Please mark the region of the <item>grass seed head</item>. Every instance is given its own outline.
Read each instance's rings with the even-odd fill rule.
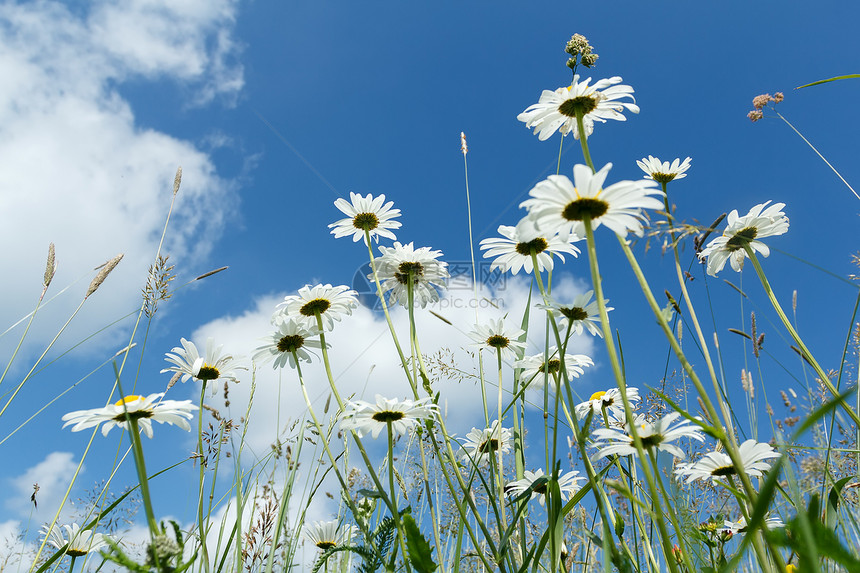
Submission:
[[[56,271],[55,247],[54,243],[49,243],[48,254],[43,281],[44,288],[47,289],[50,284],[51,283]]]
[[[90,284],[85,295],[85,299],[94,293],[101,285],[107,277],[110,274],[123,258],[124,254],[121,253],[111,259],[100,267],[97,267],[99,271]]]

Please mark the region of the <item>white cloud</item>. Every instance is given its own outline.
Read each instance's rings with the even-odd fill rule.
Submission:
[[[388,397],[412,397],[411,391],[402,371],[384,317],[362,306],[339,322],[328,336],[332,371],[341,395],[371,400],[378,393]],[[275,438],[292,435],[287,431],[290,423],[308,416],[295,369],[275,370],[264,364],[256,373],[256,386],[245,439],[250,450],[243,454],[243,463],[250,464],[253,456],[264,457]],[[464,284],[462,289],[448,291],[440,303],[429,308],[454,324],[450,326],[423,309],[416,313],[422,353],[430,355],[447,348],[457,367],[470,374],[477,373],[476,361],[466,352],[473,349],[468,334],[476,320],[471,287]],[[207,337],[213,337],[229,353],[250,356],[271,329],[270,316],[284,294],[274,294],[257,299],[251,308],[241,315],[224,317],[201,326],[192,337],[199,346],[205,343]],[[441,404],[449,431],[463,436],[474,426],[484,426],[480,387],[472,377],[459,381],[449,376],[434,382],[434,389],[442,392]],[[507,320],[519,326],[529,295],[528,282],[509,279],[505,291],[482,290],[479,314],[482,321],[508,314]],[[326,426],[324,411],[330,392],[323,364],[318,358],[311,364],[302,363],[305,382],[315,411]],[[331,472],[314,499],[305,522],[330,519],[337,506],[339,487]],[[235,420],[245,416],[251,392],[249,379],[239,384],[230,384],[230,416]],[[544,313],[535,309],[530,316],[528,354],[542,352],[544,341]],[[491,418],[495,417],[496,390],[495,357],[485,353],[485,369]],[[578,281],[569,279],[556,282],[554,293],[558,300],[569,300],[586,288]],[[398,306],[391,313],[402,347],[408,352],[408,315]],[[305,470],[318,467],[317,458],[329,463],[323,452],[306,443],[300,461]],[[572,339],[568,351],[593,355],[594,339],[584,336]],[[504,383],[509,401],[512,382],[510,368],[506,368]],[[534,403],[541,403],[538,393],[528,393]],[[361,464],[357,452],[349,465]],[[332,398],[329,415],[337,408]],[[495,309],[486,300],[491,300],[500,307]],[[330,492],[335,498],[330,499],[322,492]]]
[[[341,396],[372,400],[375,394],[404,398],[412,396],[384,318],[361,305],[352,315],[344,318],[327,337],[332,347],[329,351],[333,374]],[[443,392],[440,405],[445,412],[450,430],[461,434],[482,423],[481,392],[476,380],[477,364],[466,352],[478,350],[467,336],[475,322],[475,308],[470,285],[462,289],[448,291],[439,304],[428,307],[454,324],[448,325],[425,310],[415,313],[422,353],[429,356],[441,350],[468,374],[462,382],[447,376],[434,384],[434,389]],[[256,386],[247,437],[248,444],[256,451],[265,452],[276,436],[275,428],[284,429],[287,424],[306,415],[306,407],[295,370],[273,371],[270,365],[264,365],[256,372]],[[256,300],[252,309],[237,317],[223,317],[200,327],[192,337],[201,346],[211,336],[230,353],[250,356],[271,329],[270,316],[283,295],[272,295]],[[482,321],[507,315],[506,320],[518,326],[521,322],[529,292],[525,281],[509,280],[504,292],[482,291],[478,314]],[[315,410],[321,415],[330,392],[323,365],[316,359],[313,364],[302,364],[306,386]],[[530,313],[530,324],[527,354],[535,354],[544,350],[544,318],[542,310]],[[244,383],[230,387],[231,413],[236,418],[243,416],[250,394],[250,384]],[[497,376],[494,357],[484,352],[486,386],[491,406],[496,403]],[[408,353],[408,315],[398,306],[391,313],[402,348]],[[554,287],[554,295],[565,301],[585,289],[577,282],[564,279]],[[572,340],[569,347],[571,353],[592,354],[593,339],[586,335]],[[510,393],[510,369],[506,368],[506,385]],[[489,300],[500,306],[494,308]]]
[[[52,520],[64,496],[78,465],[72,453],[66,452],[51,452],[39,463],[27,469],[22,473],[9,479],[8,495],[4,503],[5,507],[12,512],[22,517],[32,517],[32,522],[36,523]],[[34,484],[38,484],[39,490],[36,496],[38,507],[31,512],[33,505],[30,499],[34,489]]]
[[[119,92],[125,81],[171,81],[188,91],[189,102],[206,103],[217,96],[232,102],[242,87],[242,68],[236,61],[238,50],[232,34],[237,9],[235,0],[169,1],[165,0],[103,1],[72,7],[56,2],[0,4],[0,127],[0,211],[6,215],[0,231],[0,243],[4,244],[3,269],[14,269],[14,280],[7,281],[0,317],[1,330],[32,309],[39,294],[48,244],[55,242],[59,269],[48,296],[73,283],[70,290],[40,312],[29,342],[46,341],[79,302],[91,278],[93,267],[122,251],[127,256],[73,324],[70,338],[78,339],[139,305],[139,291],[155,253],[171,198],[172,183],[177,166],[183,166],[183,182],[167,237],[166,251],[185,268],[206,255],[236,200],[233,184],[219,176],[209,155],[195,144],[140,125],[131,106]]]

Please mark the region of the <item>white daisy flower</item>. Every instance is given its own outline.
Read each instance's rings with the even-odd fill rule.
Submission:
[[[338,520],[333,521],[319,521],[310,523],[304,527],[304,534],[307,539],[322,551],[338,546],[349,544],[357,533],[357,528],[349,523],[339,527]]]
[[[676,445],[671,442],[683,437],[704,441],[704,438],[699,429],[686,419],[675,423],[681,416],[676,412],[671,412],[655,422],[646,422],[643,417],[636,417],[637,431],[644,449],[651,450],[665,451],[680,459],[685,458],[685,453]],[[600,428],[591,433],[594,440],[593,446],[599,448],[595,459],[599,459],[616,454],[620,456],[636,455],[637,451],[633,443],[633,439],[629,432],[629,427],[625,424],[625,430],[610,428]]]
[[[499,451],[503,454],[510,451],[513,435],[511,429],[501,427],[498,420],[494,420],[489,428],[480,430],[474,427],[467,435],[465,443],[461,446],[464,451],[462,458],[463,462],[470,465],[474,463],[480,466],[488,464],[491,458],[497,458]]]
[[[637,160],[637,165],[646,173],[645,178],[654,180],[659,183],[667,183],[673,180],[686,177],[686,172],[689,168],[691,159],[689,156],[681,162],[679,158],[674,159],[671,164],[667,161],[662,163],[659,159],[649,155],[647,159]]]
[[[47,542],[59,550],[68,545],[66,549],[66,554],[73,557],[81,557],[91,552],[95,552],[108,545],[106,539],[114,540],[112,537],[89,530],[81,531],[77,522],[70,525],[55,526],[49,530],[47,525],[42,527],[40,533]]]
[[[714,276],[722,270],[728,260],[735,271],[741,272],[746,254],[744,245],[748,245],[754,251],[765,257],[769,256],[769,248],[757,239],[784,234],[788,230],[789,220],[782,211],[785,203],[777,203],[768,207],[769,201],[752,208],[747,215],[740,218],[736,209],[727,215],[727,226],[722,235],[711,241],[698,255],[701,261],[707,259],[707,273]]]
[[[413,401],[408,399],[401,400],[393,399],[387,399],[377,394],[375,398],[376,403],[369,403],[361,400],[348,402],[342,415],[340,426],[342,430],[354,430],[360,438],[369,433],[374,440],[391,425],[393,437],[403,435],[420,421],[433,419],[438,413],[438,408],[429,397]]]
[[[234,382],[239,382],[235,370],[247,370],[238,360],[231,355],[222,355],[222,346],[215,347],[212,337],[207,339],[205,357],[200,355],[194,343],[181,337],[181,347],[175,347],[171,350],[174,354],[166,353],[165,360],[175,365],[162,370],[161,373],[174,372],[181,375],[181,381],[186,382],[191,377],[204,383],[213,382],[208,386],[213,393],[218,389],[215,383],[219,380],[230,380]]]
[[[523,479],[508,483],[505,488],[505,494],[517,496],[527,491],[540,478],[544,477],[544,472],[541,468],[534,472],[527,470],[523,472]],[[558,480],[561,496],[564,500],[570,499],[580,488],[580,482],[585,479],[579,476],[579,471],[571,471],[559,476]],[[535,488],[532,493],[531,499],[538,498],[541,505],[545,505],[545,496],[547,489],[547,484],[545,483]]]
[[[736,523],[729,520],[724,521],[724,526],[721,530],[734,534],[745,533],[747,529],[746,520],[742,515]],[[768,529],[782,528],[784,525],[783,521],[778,517],[773,517],[765,516],[764,522]]]
[[[706,454],[700,459],[695,462],[684,464],[679,464],[674,471],[680,477],[686,477],[687,484],[697,479],[711,479],[715,481],[726,476],[733,476],[739,473],[728,455],[721,451],[714,451]],[[742,466],[741,471],[749,476],[762,477],[762,472],[771,469],[771,464],[765,460],[776,458],[780,456],[769,444],[756,442],[753,438],[742,443],[738,448]]]
[[[414,305],[424,308],[428,303],[439,301],[438,289],[443,289],[449,276],[446,262],[436,260],[442,255],[442,251],[435,251],[428,247],[414,248],[413,243],[406,245],[395,242],[392,248],[380,247],[382,255],[377,261],[377,273],[383,292],[390,292],[390,304],[398,303],[404,307],[408,307],[408,291],[409,277],[412,277]],[[372,281],[374,276],[371,274],[367,277]]]
[[[401,222],[391,220],[400,216],[400,210],[391,208],[393,204],[392,200],[385,204],[385,194],[374,197],[369,194],[364,198],[359,194],[350,192],[350,203],[341,197],[333,204],[348,217],[330,224],[331,232],[337,239],[352,234],[354,243],[365,238],[365,231],[369,231],[369,236],[378,242],[380,236],[396,240],[395,236],[390,230],[401,228]]]
[[[599,337],[603,336],[600,324],[599,309],[597,301],[591,301],[594,292],[590,290],[575,297],[572,303],[568,304],[551,300],[546,304],[537,304],[536,307],[549,311],[559,319],[558,325],[560,334],[566,334],[569,326],[571,335],[580,335],[585,328],[591,334]],[[606,307],[607,312],[614,310],[614,307]]]
[[[277,321],[277,329],[268,337],[263,340],[267,343],[256,349],[253,359],[262,363],[274,360],[273,368],[283,368],[287,363],[295,369],[296,363],[293,352],[299,360],[311,362],[311,355],[306,349],[310,347],[321,348],[321,341],[310,339],[319,335],[319,330],[316,325],[307,326],[289,317],[289,319]]]
[[[514,363],[514,367],[523,369],[520,379],[523,384],[528,384],[530,388],[543,389],[545,378],[552,390],[556,391],[555,375],[561,375],[561,361],[557,347],[549,347],[547,354],[542,353],[526,357]],[[564,354],[564,363],[569,382],[582,375],[585,367],[593,366],[593,361],[589,356],[578,354]],[[549,359],[545,358],[548,354]]]
[[[500,350],[503,358],[507,358],[512,360],[518,358],[518,353],[524,351],[525,347],[525,343],[517,340],[526,333],[523,330],[515,327],[511,328],[506,327],[503,319],[496,320],[490,319],[488,323],[483,325],[479,324],[475,325],[475,330],[469,333],[469,337],[474,341],[473,345],[482,347],[486,347],[496,350]]]
[[[562,253],[566,253],[576,257],[581,252],[578,248],[566,241],[562,241],[557,235],[543,232],[536,227],[533,221],[526,217],[520,221],[516,227],[506,226],[498,226],[498,232],[505,238],[490,238],[480,241],[480,249],[485,251],[484,258],[496,257],[491,266],[491,271],[497,268],[504,272],[511,271],[515,276],[522,268],[530,275],[533,271],[532,249],[535,253],[539,272],[553,269],[553,260],[555,256],[564,261]]]
[[[594,85],[590,86],[591,77],[581,82],[578,74],[574,76],[572,86],[559,88],[554,91],[543,90],[538,103],[534,104],[518,115],[517,119],[526,123],[526,127],[532,128],[541,141],[546,140],[558,130],[565,136],[571,131],[575,138],[579,139],[576,117],[576,111],[579,107],[583,114],[583,125],[588,137],[593,131],[594,121],[605,122],[607,118],[625,122],[626,118],[622,112],[626,109],[634,113],[639,113],[639,108],[633,103],[616,101],[627,97],[634,102],[632,86],[618,85],[622,80],[621,76],[598,80]]]
[[[593,412],[593,416],[597,419],[602,420],[602,411],[605,409],[608,415],[618,420],[625,420],[625,415],[621,391],[616,388],[612,388],[608,390],[595,392],[591,395],[588,401],[582,402],[575,407],[575,413],[578,419],[582,420],[587,417],[589,412]],[[641,398],[636,387],[626,387],[626,394],[628,401],[631,402],[631,407],[634,408]]]
[[[343,315],[351,315],[353,309],[358,307],[357,292],[342,285],[334,287],[330,284],[312,286],[307,285],[298,290],[298,295],[287,295],[283,302],[279,303],[271,320],[276,326],[280,322],[291,318],[307,326],[317,326],[316,314],[321,317],[325,330],[333,330],[335,321],[340,321]]]
[[[640,220],[644,218],[640,210],[648,208],[663,209],[663,201],[649,195],[662,195],[662,191],[656,187],[656,182],[644,180],[634,181],[621,181],[604,188],[604,183],[613,164],[609,163],[595,173],[586,165],[575,165],[573,169],[574,182],[562,175],[551,175],[528,192],[532,198],[519,205],[526,208],[538,227],[547,233],[557,233],[562,240],[568,240],[569,236],[585,237],[584,216],[590,217],[592,230],[603,224],[619,235],[625,236],[629,230],[640,236],[644,235]]]
[[[164,393],[156,393],[148,396],[130,395],[115,403],[100,408],[70,412],[61,418],[66,422],[63,427],[74,424],[71,430],[74,432],[83,430],[105,422],[101,429],[102,434],[106,436],[114,426],[127,430],[126,410],[129,418],[137,420],[138,425],[147,437],[152,438],[152,421],[175,425],[189,432],[191,427],[188,422],[193,416],[192,411],[199,409],[188,400],[181,401],[171,400],[163,400],[155,402],[163,397]]]

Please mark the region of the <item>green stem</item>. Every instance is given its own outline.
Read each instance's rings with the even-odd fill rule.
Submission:
[[[315,428],[320,438],[322,445],[341,487],[346,503],[353,515],[358,515],[358,509],[355,504],[350,495],[347,483],[343,476],[337,463],[337,460],[330,448],[328,439],[314,411],[306,389],[298,357],[294,349],[292,352],[303,397]],[[376,550],[372,534],[367,528],[365,521],[356,519],[356,522],[362,531],[367,542]]]
[[[699,393],[712,423],[711,430],[715,436],[724,446],[734,466],[741,469],[743,465],[737,447],[726,435],[725,431],[722,427],[714,425],[719,419],[715,410],[708,397],[700,380],[681,349],[671,329],[661,311],[642,271],[626,240],[622,236],[617,236],[620,245],[637,279],[651,309],[673,351]],[[741,472],[739,475],[751,507],[754,506],[757,495],[747,474]],[[766,566],[767,558],[760,536],[754,536],[753,544],[761,565]],[[743,504],[739,504],[741,512],[745,519],[749,519],[748,509]],[[778,563],[782,560],[777,551],[773,551],[774,558]]]
[[[337,389],[331,369],[330,362],[327,350],[327,344],[325,338],[325,332],[320,313],[316,310],[315,316],[319,332],[322,353],[324,365],[326,372],[327,378],[330,384],[330,387],[339,407],[339,412],[342,412],[344,408],[344,403]],[[298,358],[294,358],[296,361],[297,366],[298,364]]]
[[[673,573],[678,570],[672,558],[672,549],[668,532],[658,501],[659,497],[654,476],[646,461],[648,457],[644,449],[636,427],[632,407],[628,398],[626,384],[617,354],[606,308],[606,303],[602,289],[602,281],[599,270],[596,249],[596,245],[590,217],[586,215],[582,220],[586,233],[587,247],[589,258],[589,264],[595,296],[598,306],[604,340],[614,376],[620,393],[630,434],[639,459],[642,463],[642,469],[652,499],[657,505],[654,510],[668,566]]]
[[[834,397],[838,397],[839,393],[826,374],[818,363],[788,319],[776,297],[767,279],[756,255],[748,243],[744,243],[743,247],[750,259],[773,307],[791,336],[800,349],[803,357],[813,368],[820,379]],[[849,406],[845,400],[840,400],[840,404],[856,424],[860,425],[860,416]]]
[[[198,461],[199,465],[198,528],[201,547],[201,555],[206,573],[209,573],[210,567],[207,543],[206,542],[206,526],[204,516],[204,495],[205,489],[204,485],[205,474],[202,430],[204,403],[207,381],[203,380],[201,385],[200,404],[198,419],[198,442],[197,446],[199,457]]]
[[[596,171],[590,155],[590,153],[587,142],[587,136],[585,132],[583,119],[584,115],[582,109],[577,105],[575,110],[576,118],[579,140],[581,144],[584,159],[587,165],[591,168],[593,172]]]
[[[502,450],[499,447],[497,456],[498,460],[498,471],[497,475],[499,494],[499,499],[503,501],[500,505],[501,520],[500,529],[507,526],[506,514],[504,501],[505,497],[504,486],[504,471]],[[503,424],[504,415],[503,406],[502,352],[501,348],[497,348],[498,388],[498,411],[497,418],[500,431]],[[516,417],[516,407],[513,415]],[[499,438],[501,441],[501,434]]]
[[[727,435],[733,446],[737,447],[737,441],[731,419],[730,409],[723,396],[712,360],[708,349],[709,347],[702,330],[689,294],[681,265],[677,242],[673,227],[673,219],[667,193],[667,183],[661,183],[664,196],[664,203],[672,240],[676,274],[688,312],[701,348],[723,418]],[[717,413],[710,399],[703,386],[697,386],[697,391],[704,402],[713,422],[717,421]]]
[[[152,507],[147,475],[137,419],[127,415],[127,419],[129,424],[129,433],[133,448],[133,452],[140,486],[141,495],[151,535],[153,538],[161,532],[157,524]]]
[[[612,535],[610,525],[614,527],[615,521],[614,514],[609,512],[610,502],[601,482],[598,480],[589,456],[585,448],[585,437],[580,431],[578,423],[571,423],[571,429],[576,440],[589,482],[592,486],[592,490],[602,519],[604,538],[609,539]],[[547,310],[548,315],[559,349],[563,346],[555,318],[551,311]],[[535,276],[539,290],[543,298],[545,304],[549,304],[550,298],[544,286],[540,274],[536,272]],[[569,384],[564,384],[570,406],[570,411],[575,411],[575,403]],[[560,360],[560,370],[565,381],[569,379],[564,360]],[[538,268],[535,253],[532,254],[534,267]],[[552,475],[550,466],[546,470]],[[553,468],[555,463],[553,459]]]
[[[408,368],[408,363],[399,341],[392,321],[390,315],[383,291],[380,283],[373,253],[370,243],[369,232],[366,230],[366,241],[368,248],[369,260],[374,280],[377,290],[377,295],[380,301],[387,324],[401,362],[402,367],[412,388],[416,398],[418,397],[416,383],[412,378]]]
[[[389,420],[387,423],[387,434],[388,442],[387,459],[388,467],[390,508],[396,527],[398,540],[403,557],[403,561],[407,571],[411,571],[409,564],[408,555],[406,549],[405,538],[397,504],[397,497],[395,487],[393,456],[394,443],[393,438],[392,424]],[[396,552],[392,552],[390,568],[393,571],[395,567]]]

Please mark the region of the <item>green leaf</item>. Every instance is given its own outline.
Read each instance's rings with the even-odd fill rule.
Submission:
[[[850,75],[845,75],[817,81],[794,88],[799,89],[816,85],[818,85],[835,81],[845,79],[860,78],[860,74],[848,74]]]
[[[836,482],[829,492],[827,505],[825,509],[825,523],[828,528],[832,530],[835,529],[841,491],[848,481],[852,480],[855,476],[850,475]]]
[[[624,530],[625,532],[625,523],[621,515],[617,511],[613,510],[615,515],[615,532],[619,539],[623,538]]]
[[[721,573],[727,573],[736,570],[753,537],[749,534],[760,528],[769,509],[774,496],[774,491],[777,486],[781,468],[785,460],[785,456],[779,456],[773,465],[759,491],[759,496],[754,506],[748,523],[747,532],[737,552],[730,562],[721,568]],[[856,388],[850,388],[833,400],[823,404],[813,411],[801,425],[795,431],[791,441],[796,441],[811,427],[827,414],[839,407],[847,397],[855,392]]]
[[[407,514],[403,516],[402,520],[406,535],[406,541],[408,557],[413,569],[419,573],[433,573],[438,568],[432,557],[432,550],[430,546],[419,529],[414,519],[411,515]]]

